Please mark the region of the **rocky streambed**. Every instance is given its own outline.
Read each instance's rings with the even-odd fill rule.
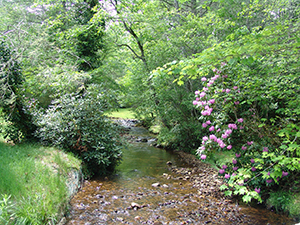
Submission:
[[[132,128],[132,124],[126,128],[131,131],[128,135],[129,148],[124,149],[124,159],[117,172],[114,176],[101,179],[86,181],[83,187],[71,201],[70,214],[65,224],[82,224],[86,225],[97,224],[210,224],[294,224],[291,220],[267,210],[239,205],[236,199],[225,197],[219,190],[222,181],[215,170],[208,165],[198,160],[194,156],[181,152],[172,153],[162,149],[151,147],[152,136],[143,128]]]

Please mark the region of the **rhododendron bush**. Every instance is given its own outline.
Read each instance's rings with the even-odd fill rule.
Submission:
[[[266,190],[285,182],[294,180],[297,173],[300,169],[300,147],[297,143],[297,140],[300,136],[299,126],[295,123],[291,122],[287,117],[280,117],[280,111],[271,107],[274,99],[269,99],[270,97],[266,95],[262,95],[259,99],[249,100],[248,88],[236,79],[239,75],[240,71],[246,71],[236,68],[244,66],[238,64],[232,65],[222,62],[218,68],[214,68],[208,73],[206,77],[202,77],[202,88],[195,91],[195,99],[192,104],[201,112],[200,122],[202,122],[203,134],[207,134],[202,137],[202,145],[197,149],[197,153],[202,160],[206,160],[209,157],[213,158],[217,151],[229,152],[234,154],[231,162],[223,165],[219,165],[219,175],[224,176],[225,184],[220,187],[228,195],[243,195],[243,200],[248,203],[253,198],[262,203],[262,197]]]

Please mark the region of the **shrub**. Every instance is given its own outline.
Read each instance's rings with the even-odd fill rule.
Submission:
[[[151,73],[151,83],[152,89],[144,94],[149,98],[138,107],[143,113],[150,109],[156,118],[155,122],[159,121],[161,129],[158,138],[158,142],[167,148],[183,150],[189,152],[193,151],[201,143],[199,140],[202,134],[201,131],[201,123],[199,123],[198,118],[200,114],[190,103],[193,98],[194,86],[199,85],[200,79],[189,80],[185,78],[186,84],[179,86],[173,81],[178,77],[179,73],[176,67],[177,65],[175,60],[161,68],[158,68]],[[189,68],[192,70],[195,68]]]
[[[103,111],[108,108],[107,97],[104,93],[100,94],[92,91],[88,91],[83,95],[65,95],[52,103],[45,113],[40,112],[36,112],[36,119],[35,123],[39,127],[36,133],[36,135],[43,143],[60,147],[72,152],[81,158],[84,162],[90,175],[105,175],[113,171],[115,167],[119,162],[121,158],[121,144],[117,128],[103,113]]]
[[[270,79],[265,76],[263,82],[256,86],[256,92],[251,92],[248,85],[243,85],[243,79],[237,80],[234,78],[239,77],[239,70],[246,74],[246,69],[240,64],[227,65],[226,63],[222,63],[221,68],[213,68],[214,76],[209,78],[203,77],[202,80],[204,88],[200,91],[196,91],[196,100],[192,103],[197,106],[201,112],[202,116],[200,118],[204,130],[208,130],[210,133],[202,138],[202,145],[198,148],[198,153],[201,159],[214,155],[216,151],[234,151],[235,154],[231,162],[224,165],[219,169],[219,174],[224,177],[227,184],[221,187],[227,195],[243,195],[244,202],[249,202],[253,198],[262,201],[262,195],[267,193],[274,188],[288,179],[295,182],[297,173],[300,169],[300,163],[299,142],[296,138],[300,137],[299,126],[299,121],[292,119],[296,118],[296,114],[281,113],[283,109],[288,106],[289,101],[284,101],[278,97],[278,90],[272,90],[267,94],[265,93],[269,86],[277,85],[279,89],[283,88],[278,83],[275,75]],[[286,99],[294,100],[292,95],[288,90],[283,93]],[[259,80],[258,76],[251,79],[248,76],[248,83]],[[294,76],[293,73],[290,77],[286,76],[283,80],[288,80]],[[280,100],[281,106],[274,107]],[[297,82],[295,80],[291,85]]]

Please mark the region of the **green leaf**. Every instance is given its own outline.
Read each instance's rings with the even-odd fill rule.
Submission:
[[[228,188],[227,185],[224,184],[220,186],[220,190],[222,191],[227,189]]]
[[[231,196],[232,195],[232,191],[228,190],[224,192],[224,195],[227,196]]]
[[[247,203],[251,201],[252,197],[248,195],[244,195],[246,196],[243,196],[242,201],[243,199],[243,202]]]

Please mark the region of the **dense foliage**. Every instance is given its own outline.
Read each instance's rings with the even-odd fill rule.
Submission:
[[[219,165],[221,173],[229,183],[222,187],[227,195],[236,194],[244,195],[243,200],[248,202],[255,198],[261,201],[263,197],[268,196],[269,192],[279,188],[288,189],[292,181],[297,186],[300,167],[299,162],[299,127],[300,123],[299,98],[299,63],[297,59],[299,55],[299,20],[287,21],[277,20],[274,24],[265,26],[264,29],[238,30],[220,43],[196,55],[193,59],[184,60],[173,65],[171,70],[167,68],[157,70],[154,74],[159,73],[160,75],[171,74],[177,75],[176,81],[181,85],[185,84],[186,77],[193,79],[200,77],[202,81],[195,90],[196,98],[193,102],[201,112],[199,119],[202,125],[202,143],[198,150],[199,157],[204,159],[208,157],[213,158],[217,151],[233,151],[234,155],[231,162],[226,165]],[[289,184],[285,187],[286,182],[288,178]]]
[[[89,173],[93,175],[105,175],[113,171],[115,167],[121,160],[121,142],[118,136],[118,131],[116,126],[103,115],[105,109],[107,109],[107,100],[105,95],[103,92],[97,93],[90,91],[91,87],[84,95],[67,94],[58,99],[51,104],[45,113],[39,112],[35,112],[35,123],[38,127],[36,134],[39,139],[45,144],[57,146],[72,152],[83,160]],[[100,86],[97,86],[98,90]]]
[[[3,128],[4,137],[13,140],[15,143],[23,139],[31,139],[36,128],[31,121],[31,115],[26,113],[23,109],[24,104],[24,100],[22,97],[22,91],[20,90],[24,81],[20,65],[7,45],[3,40],[0,44],[0,95],[1,97],[0,102],[0,106],[7,122],[9,124]]]
[[[24,120],[25,115],[33,116],[36,127],[16,128],[17,134],[26,137],[37,129],[37,138],[73,151],[99,168],[96,172],[110,170],[119,160],[119,140],[114,134],[113,128],[101,112],[122,106],[130,106],[148,127],[155,125],[161,129],[157,141],[165,147],[198,153],[199,158],[213,160],[227,183],[223,188],[228,195],[235,194],[243,195],[246,202],[254,198],[260,201],[269,196],[277,196],[274,191],[285,192],[292,186],[299,190],[297,179],[299,172],[299,116],[300,112],[299,77],[299,54],[300,6],[298,0],[237,0],[233,1],[217,0],[160,0],[62,1],[32,0],[28,1],[1,1],[0,16],[3,22],[0,26],[1,35],[5,36],[6,44],[2,45],[2,53],[7,59],[1,58],[1,95],[11,102],[5,106],[1,100],[1,106],[6,113],[16,108],[19,98],[21,102],[18,112],[23,112],[15,124],[19,126],[24,121],[31,121],[30,117]],[[224,152],[231,162],[219,164],[216,159],[219,152]],[[8,86],[7,74],[21,77]]]

